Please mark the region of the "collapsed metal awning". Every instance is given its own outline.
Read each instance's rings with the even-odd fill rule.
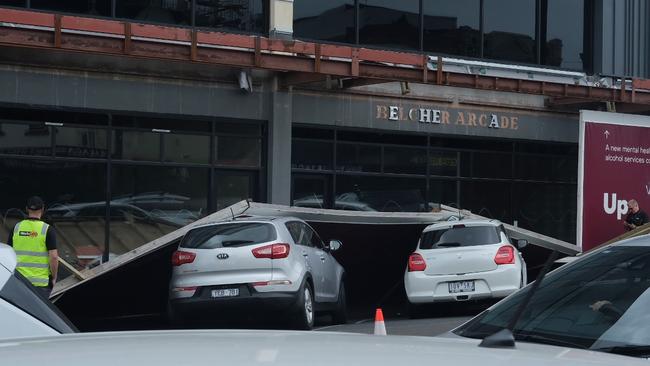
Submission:
[[[467,211],[443,206],[440,211],[427,213],[352,211],[294,207],[242,201],[235,204],[143,245],[108,262],[91,269],[86,270],[77,275],[69,277],[57,283],[51,297],[56,298],[61,296],[71,289],[94,280],[99,277],[115,271],[138,259],[148,256],[174,243],[193,227],[207,223],[228,220],[240,215],[263,216],[291,216],[300,218],[311,223],[359,225],[425,225],[440,221],[455,220],[461,218],[484,218]],[[574,255],[579,252],[577,246],[563,241],[510,225],[504,224],[506,230],[511,237],[528,240],[531,244],[550,250],[555,250],[567,255]]]

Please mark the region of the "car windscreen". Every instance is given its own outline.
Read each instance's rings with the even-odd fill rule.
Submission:
[[[60,333],[75,333],[77,330],[63,314],[48,300],[42,297],[42,295],[35,290],[31,283],[18,272],[14,272],[5,284],[0,291],[0,298],[8,302],[39,320]]]
[[[562,267],[548,275],[542,282],[518,321],[513,331],[516,340],[551,344],[619,353],[630,351],[629,355],[650,356],[650,248],[643,246],[615,246],[592,254]],[[459,335],[472,338],[483,338],[505,328],[530,288],[529,286],[484,312],[453,332]]]
[[[275,240],[278,237],[274,226],[267,223],[227,223],[196,228],[188,232],[183,238],[179,246],[184,248],[205,249],[212,249],[226,247],[234,247],[259,244]]]
[[[420,241],[420,249],[430,249],[454,247],[467,246],[474,246],[496,244],[500,242],[499,233],[498,228],[493,226],[460,226],[423,232]]]

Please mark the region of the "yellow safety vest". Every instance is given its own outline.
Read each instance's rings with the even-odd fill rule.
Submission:
[[[34,286],[43,287],[48,286],[50,272],[48,251],[46,245],[46,235],[49,225],[39,220],[23,220],[16,224],[13,235],[13,247],[17,256],[17,262],[16,269],[31,282]]]

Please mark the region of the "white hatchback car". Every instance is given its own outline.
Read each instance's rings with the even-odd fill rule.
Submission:
[[[335,322],[340,323],[346,321],[346,301],[343,268],[330,253],[341,248],[341,242],[333,240],[326,245],[309,225],[300,219],[289,217],[245,217],[230,221],[218,222],[195,227],[185,234],[172,258],[173,271],[170,283],[168,312],[172,323],[183,324],[189,317],[209,319],[214,316],[242,312],[246,315],[268,313],[290,316],[293,326],[300,329],[312,329],[316,311],[331,312]]]
[[[417,313],[418,305],[430,303],[463,301],[505,297],[526,285],[526,265],[518,249],[512,244],[500,222],[495,220],[463,220],[432,224],[424,229],[414,253],[410,255],[404,278],[406,293],[413,313]],[[520,249],[528,243],[524,240],[518,240],[517,245]]]

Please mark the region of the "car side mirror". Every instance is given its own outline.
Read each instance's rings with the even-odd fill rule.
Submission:
[[[329,250],[333,252],[339,250],[342,246],[342,245],[341,241],[337,240],[330,240],[329,245]]]
[[[517,249],[521,249],[527,246],[528,245],[528,241],[525,239],[520,239],[516,240]]]

